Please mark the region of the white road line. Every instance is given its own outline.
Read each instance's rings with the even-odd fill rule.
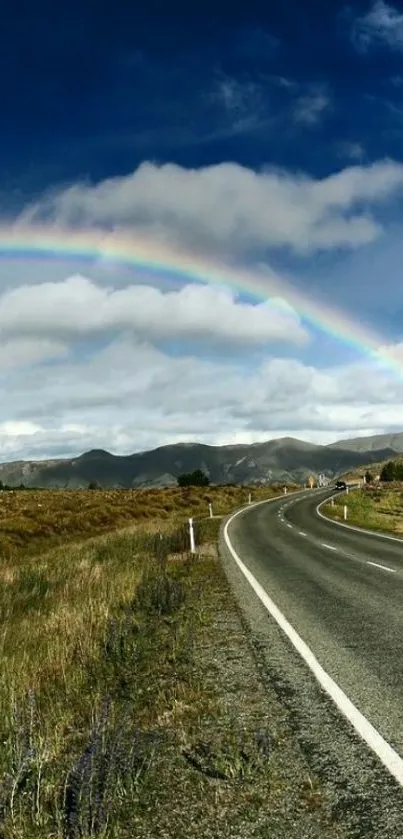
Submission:
[[[302,531],[299,531],[299,535],[306,537],[306,533]]]
[[[338,549],[334,546],[332,546],[326,543],[321,543],[321,546],[331,550],[334,551],[335,551]]]
[[[375,562],[369,561],[367,561],[367,564],[371,565],[376,567],[387,571],[392,573],[396,573],[396,569],[391,568]]]
[[[292,529],[293,526],[289,523],[286,524],[287,527]]]
[[[243,508],[231,516],[224,526],[223,535],[227,546],[233,558],[241,571],[267,610],[283,631],[313,673],[318,682],[335,703],[338,708],[349,721],[360,736],[368,745],[399,784],[403,787],[403,760],[399,755],[372,725],[322,667],[311,650],[297,633],[240,558],[233,547],[229,538],[228,531],[230,523],[245,510]]]

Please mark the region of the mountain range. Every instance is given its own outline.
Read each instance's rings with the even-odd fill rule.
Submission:
[[[181,443],[163,446],[149,451],[119,456],[104,450],[91,450],[78,457],[38,461],[16,461],[0,464],[0,481],[9,486],[86,488],[91,481],[103,487],[159,487],[175,485],[180,474],[200,469],[207,473],[212,484],[268,484],[280,482],[305,483],[309,475],[322,473],[331,479],[350,470],[394,458],[403,452],[403,432],[340,441],[326,445],[318,445],[287,437],[251,444],[212,446],[195,443]]]

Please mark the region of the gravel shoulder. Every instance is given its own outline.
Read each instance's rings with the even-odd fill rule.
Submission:
[[[165,732],[163,747],[157,751],[142,794],[137,819],[130,826],[131,836],[142,839],[157,835],[166,839],[198,837],[202,839],[325,839],[346,837],[339,811],[332,809],[310,760],[298,742],[284,697],[284,685],[271,683],[258,637],[253,634],[224,571],[215,545],[203,546],[201,555],[196,558],[191,575],[199,611],[193,615],[192,655],[180,677],[186,678],[188,698],[193,684],[193,704],[177,703],[166,716],[158,721],[160,730]]]

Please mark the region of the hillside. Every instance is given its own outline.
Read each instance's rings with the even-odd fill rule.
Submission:
[[[345,450],[357,452],[368,452],[384,450],[391,450],[396,453],[403,453],[403,431],[397,433],[376,435],[367,437],[360,437],[330,444],[328,448],[339,448],[341,445]]]
[[[75,488],[86,487],[92,480],[104,487],[155,487],[175,485],[179,474],[199,468],[205,471],[213,484],[271,484],[279,481],[304,483],[309,475],[322,472],[331,477],[374,463],[379,463],[397,455],[403,450],[403,433],[343,441],[327,445],[317,445],[288,437],[260,443],[216,447],[195,443],[181,443],[165,446],[149,451],[119,457],[105,450],[91,450],[76,458],[39,461],[17,461],[0,465],[0,480],[5,484],[16,487],[22,483],[26,486]]]

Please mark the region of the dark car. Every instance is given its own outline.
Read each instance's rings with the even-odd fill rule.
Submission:
[[[338,480],[335,485],[337,490],[345,490],[347,489],[347,485],[345,481],[341,480]]]

